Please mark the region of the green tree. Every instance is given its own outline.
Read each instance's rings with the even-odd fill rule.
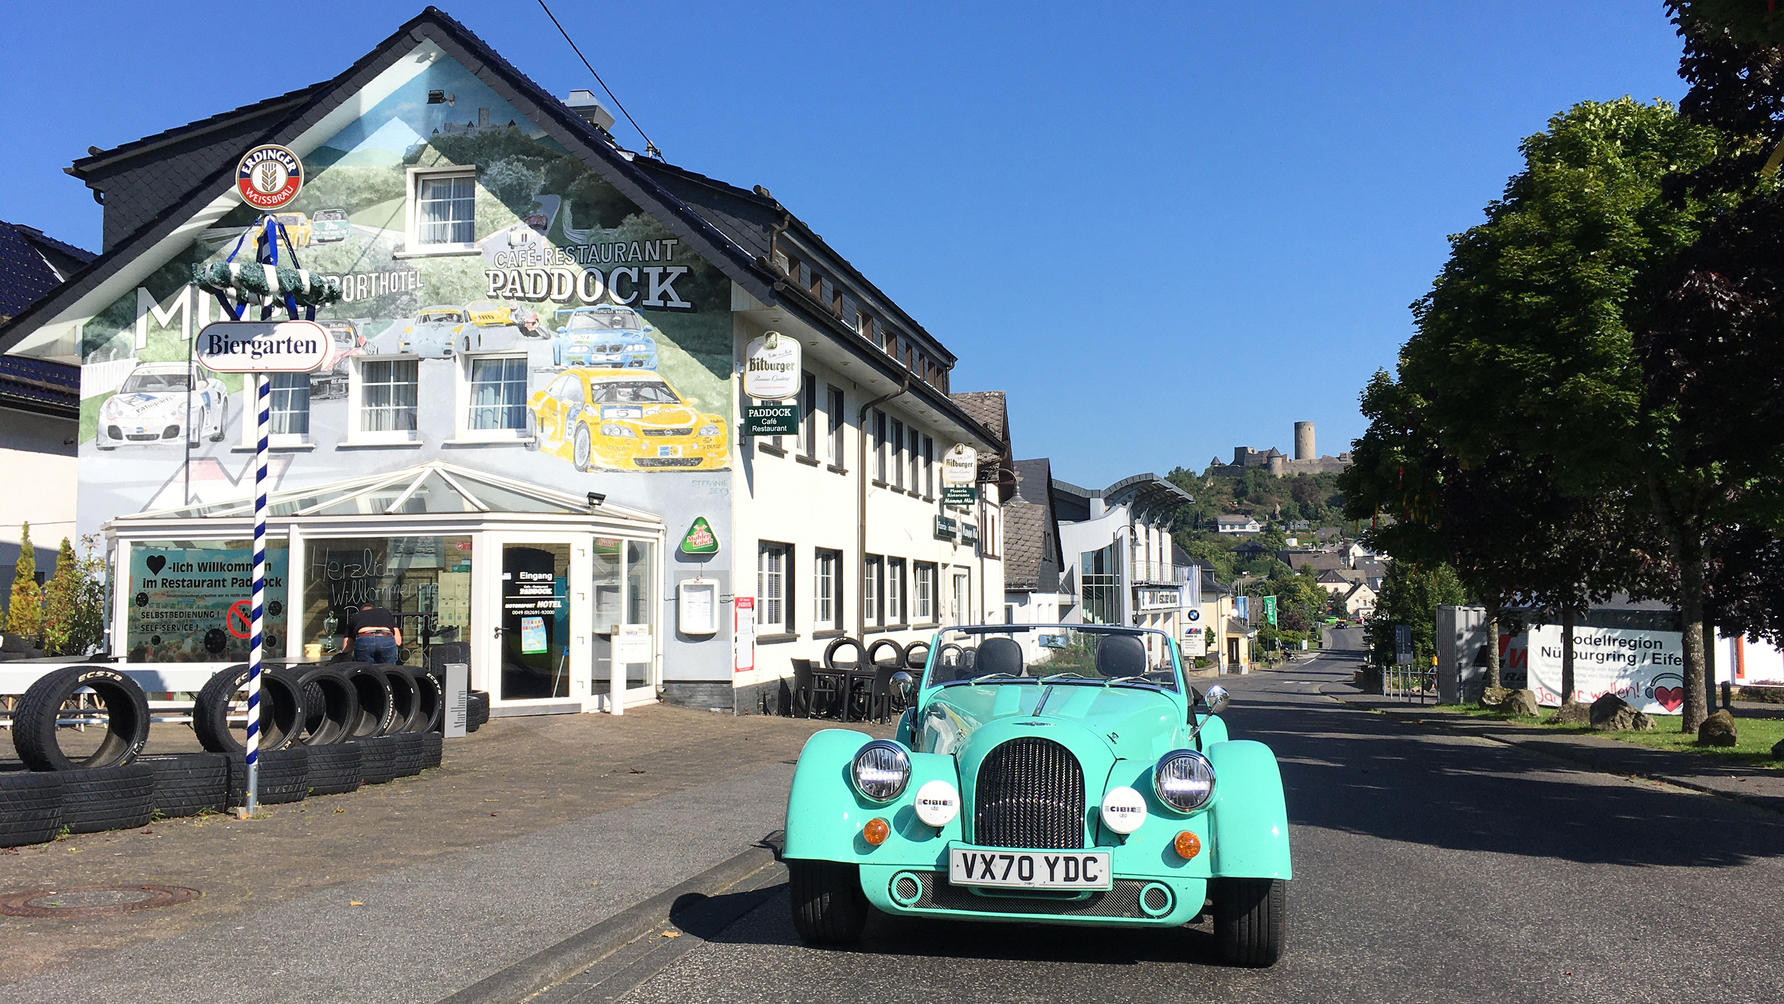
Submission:
[[[35,553],[30,539],[29,522],[21,524],[19,556],[11,586],[5,626],[6,633],[28,639],[32,645],[38,644],[42,633],[43,603],[42,588],[36,583]]]
[[[1435,632],[1435,614],[1437,606],[1463,604],[1466,600],[1465,591],[1454,570],[1444,563],[1423,568],[1409,561],[1396,561],[1390,565],[1373,615],[1367,623],[1366,635],[1373,661],[1383,664],[1393,663],[1395,653],[1395,625],[1405,624],[1410,628],[1415,665],[1427,665],[1437,650]]]
[[[102,643],[105,616],[104,559],[97,552],[94,538],[88,537],[83,543],[87,549],[85,554],[77,554],[67,538],[62,540],[54,573],[44,587],[43,616],[43,647],[46,652],[57,655],[85,655]]]

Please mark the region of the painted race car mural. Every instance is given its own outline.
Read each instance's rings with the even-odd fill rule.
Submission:
[[[552,345],[554,366],[577,365],[597,367],[656,369],[658,360],[657,344],[651,334],[654,329],[634,310],[625,306],[603,305],[561,310]]]
[[[201,436],[215,443],[224,437],[230,402],[221,381],[211,376],[199,376],[184,362],[141,363],[132,370],[117,392],[100,406],[94,439],[97,449],[108,450],[126,444],[175,443],[196,446]]]
[[[527,447],[550,452],[571,461],[579,472],[596,467],[619,469],[710,469],[724,465],[727,453],[727,438],[723,416],[703,413],[688,405],[670,385],[654,375],[619,369],[571,368],[544,389],[533,394],[528,406],[528,421],[533,433]]]

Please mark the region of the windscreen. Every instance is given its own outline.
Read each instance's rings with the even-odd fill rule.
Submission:
[[[924,686],[960,683],[1037,682],[1151,686],[1174,691],[1181,687],[1181,673],[1167,635],[1156,631],[1088,625],[991,625],[945,628],[932,638]]]

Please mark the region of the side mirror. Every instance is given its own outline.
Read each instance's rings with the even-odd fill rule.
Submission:
[[[909,672],[900,671],[891,675],[889,681],[892,691],[897,694],[900,700],[908,703],[914,686],[914,678]]]
[[[1218,715],[1224,711],[1230,702],[1230,697],[1225,688],[1219,685],[1212,685],[1204,695],[1204,700],[1208,707],[1210,714]]]

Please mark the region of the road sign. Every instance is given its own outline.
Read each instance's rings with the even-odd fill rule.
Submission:
[[[310,372],[320,368],[330,355],[331,340],[327,331],[315,321],[293,320],[213,322],[201,329],[193,346],[198,362],[215,372],[246,373],[289,373]]]
[[[746,436],[766,435],[784,435],[795,434],[799,423],[800,407],[797,402],[781,404],[746,405],[744,411]]]

